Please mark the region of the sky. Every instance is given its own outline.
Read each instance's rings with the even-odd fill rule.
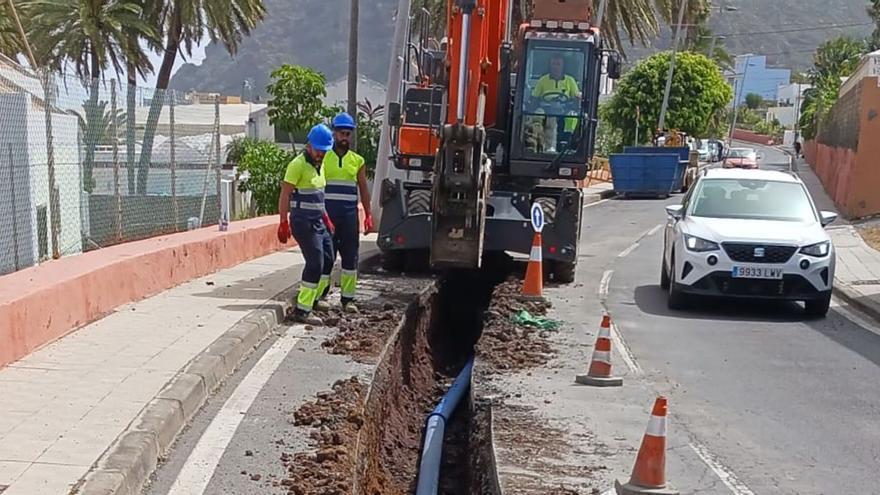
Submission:
[[[186,63],[190,63],[201,64],[205,57],[205,48],[209,41],[205,40],[201,44],[194,46],[192,56],[188,60],[184,60],[179,52],[172,70],[172,76],[180,67]],[[158,71],[162,62],[162,54],[149,52],[150,59],[154,66],[154,72],[145,78],[140,78],[139,84],[148,87],[155,87]]]

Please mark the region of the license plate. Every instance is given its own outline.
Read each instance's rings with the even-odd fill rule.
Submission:
[[[765,279],[783,279],[783,268],[776,268],[752,266],[734,266],[732,272],[732,278]]]

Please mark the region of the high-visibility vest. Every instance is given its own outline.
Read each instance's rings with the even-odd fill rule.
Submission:
[[[322,166],[326,180],[325,199],[328,212],[348,212],[357,210],[358,194],[358,187],[357,183],[358,175],[365,162],[364,158],[353,151],[349,151],[340,157],[334,149],[325,154]]]
[[[314,219],[319,219],[323,217],[325,198],[325,190],[326,182],[323,167],[316,167],[307,160],[304,154],[300,154],[289,163],[283,180],[296,188],[290,196],[290,212],[295,217]]]

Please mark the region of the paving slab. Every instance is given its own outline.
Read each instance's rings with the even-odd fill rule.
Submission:
[[[220,369],[228,372],[258,341],[256,329],[268,332],[266,322],[251,314],[298,282],[303,261],[298,248],[276,253],[191,281],[147,299],[119,307],[116,311],[0,370],[0,448],[0,487],[7,486],[3,495],[67,494],[113,445],[143,444],[145,432],[136,438],[124,433],[170,381],[185,382],[199,391],[194,398],[183,395],[177,408],[161,402],[154,405],[183,420],[181,409],[191,416],[207,393],[207,385],[214,386],[221,376],[208,383],[196,372],[178,375],[195,357],[210,347]],[[144,415],[150,419],[136,423],[157,426],[148,443],[166,445],[173,439],[172,430],[160,417]],[[105,473],[103,483],[129,485],[128,472],[115,477]],[[222,339],[224,333],[246,318],[237,334]]]

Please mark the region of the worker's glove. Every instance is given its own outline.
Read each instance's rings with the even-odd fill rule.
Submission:
[[[323,216],[323,220],[326,227],[330,233],[331,235],[335,234],[335,226],[326,212],[324,212]]]
[[[365,217],[364,222],[364,233],[369,233],[373,231],[374,229],[374,225],[373,218],[371,214],[367,214]]]
[[[282,243],[287,243],[288,239],[291,237],[291,233],[289,223],[287,219],[282,219],[277,231],[278,240]]]

